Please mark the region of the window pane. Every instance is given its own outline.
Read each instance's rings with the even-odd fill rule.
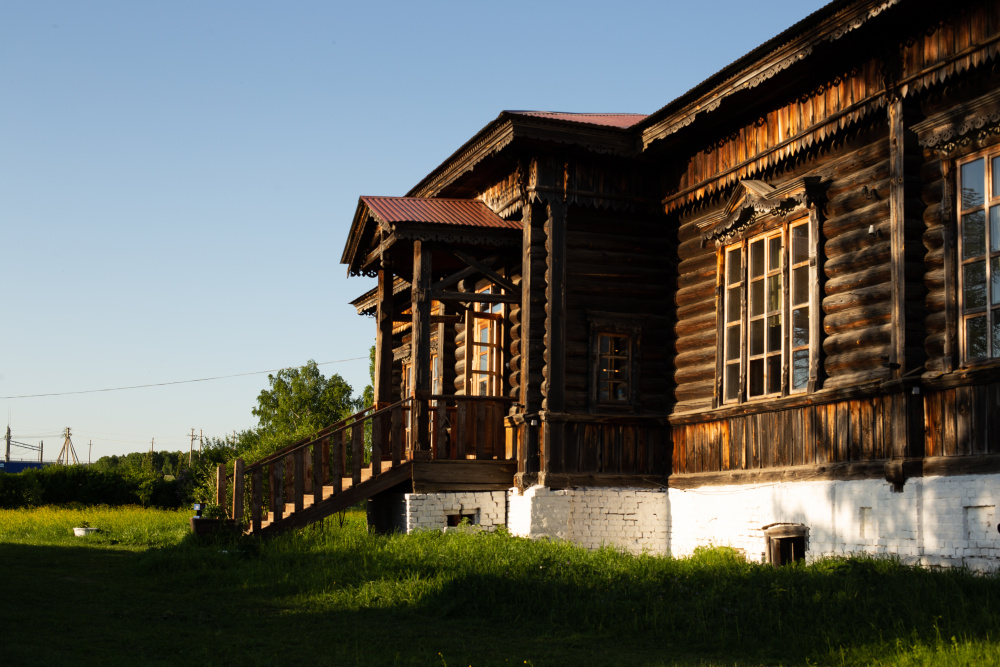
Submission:
[[[612,350],[612,354],[616,356],[627,356],[626,337],[622,336],[611,336]]]
[[[781,355],[774,355],[767,358],[767,371],[768,375],[767,382],[767,393],[776,393],[781,391]]]
[[[761,239],[751,243],[750,250],[750,277],[756,277],[762,276],[764,272],[764,241]]]
[[[796,264],[806,261],[809,255],[808,225],[803,224],[795,226],[791,230],[791,241],[792,245],[791,252],[791,263]]]
[[[600,353],[601,355],[605,355],[609,354],[610,346],[610,340],[608,336],[604,335],[600,335],[599,339]]]
[[[792,294],[791,296],[792,304],[796,305],[800,304],[807,303],[809,299],[809,266],[803,266],[798,268],[794,269],[792,277]]]
[[[991,356],[996,357],[1000,357],[1000,310],[994,310],[992,313],[992,325],[991,329],[992,347]]]
[[[779,274],[767,277],[767,311],[772,312],[780,309],[781,297],[781,275]]]
[[[987,320],[985,316],[978,316],[980,317],[970,318],[966,321],[966,332],[967,358],[979,358],[987,356]]]
[[[986,305],[986,263],[983,261],[969,263],[963,267],[963,282],[964,310],[968,310],[982,307]]]
[[[726,366],[726,400],[734,400],[738,398],[739,386],[739,364],[731,364]]]
[[[992,160],[992,166],[991,170],[992,174],[992,198],[1000,197],[1000,157],[994,157]]]
[[[740,357],[741,326],[734,326],[727,329],[726,352],[726,361],[738,360]]]
[[[775,270],[779,268],[780,262],[781,236],[776,236],[769,239],[769,247],[768,270]]]
[[[985,254],[985,211],[977,211],[963,216],[962,217],[962,244],[963,248],[962,255],[963,259],[968,259],[980,256]]]
[[[798,347],[808,345],[809,341],[809,313],[808,308],[801,308],[793,310],[792,321],[792,347]]]
[[[801,389],[806,387],[808,383],[809,371],[809,354],[808,350],[800,350],[793,353],[792,358],[792,368],[791,389],[796,390]]]
[[[751,296],[750,313],[751,316],[756,316],[764,314],[764,280],[756,280],[751,283],[751,288],[750,292]]]
[[[764,350],[764,321],[761,319],[750,322],[750,355],[756,355],[763,354]]]
[[[1000,310],[994,310],[992,313],[992,357],[1000,357]]]
[[[983,187],[985,178],[983,159],[979,159],[961,166],[962,209],[966,209],[983,204],[984,199]]]
[[[489,370],[488,367],[488,357],[485,353],[478,356],[480,361],[479,366],[479,371],[485,371]]]
[[[748,396],[761,396],[764,392],[764,364],[763,359],[755,359],[750,362],[748,374]]]
[[[995,206],[990,209],[990,250],[994,252],[1000,250],[1000,206]]]
[[[781,347],[781,316],[780,314],[767,317],[767,346],[768,352],[780,351]]]
[[[615,400],[624,402],[628,400],[627,391],[627,385],[623,383],[616,383],[614,386],[614,396]]]
[[[741,248],[735,248],[727,251],[727,276],[726,280],[727,284],[732,284],[740,282],[742,273],[741,252]]]
[[[740,320],[741,314],[741,288],[736,287],[728,289],[727,300],[727,322],[736,322]]]
[[[991,304],[994,305],[1000,304],[1000,257],[995,257],[991,259]]]

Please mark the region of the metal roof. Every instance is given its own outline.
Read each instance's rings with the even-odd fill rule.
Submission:
[[[620,128],[628,128],[647,118],[647,114],[629,113],[584,113],[562,112],[528,111],[509,110],[505,113],[553,119],[557,120]]]
[[[454,225],[470,227],[520,229],[522,224],[518,221],[507,221],[497,215],[483,201],[460,199],[430,199],[414,197],[396,197],[364,196],[359,199],[379,221],[390,224],[399,223],[417,223]]]

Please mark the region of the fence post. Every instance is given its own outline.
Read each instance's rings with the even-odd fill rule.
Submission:
[[[254,532],[260,532],[262,525],[262,469],[258,467],[252,471],[251,478],[251,530]]]
[[[294,495],[294,505],[296,513],[304,508],[304,483],[305,479],[304,462],[304,450],[301,446],[293,452],[293,463],[294,477],[293,481]]]

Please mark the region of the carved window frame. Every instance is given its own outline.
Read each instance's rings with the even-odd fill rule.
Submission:
[[[703,232],[703,244],[713,240],[717,249],[717,278],[716,287],[717,331],[716,380],[713,401],[714,407],[760,401],[819,390],[822,384],[822,241],[819,202],[819,183],[817,179],[799,178],[776,188],[760,181],[743,181],[725,208],[697,225]],[[771,267],[771,275],[780,275],[781,289],[780,306],[775,312],[781,315],[780,379],[778,389],[764,388],[760,394],[748,396],[748,377],[751,360],[750,339],[750,315],[747,296],[750,285],[749,249],[752,244],[780,238],[780,266]],[[804,386],[792,388],[793,339],[791,325],[794,312],[803,308],[808,312],[808,344],[796,346],[798,351],[808,350],[808,374]],[[791,278],[795,270],[801,275],[804,269],[808,276],[808,299],[792,301]],[[792,235],[796,229],[807,229],[806,249],[807,257],[796,262],[792,260]],[[740,263],[738,274],[726,273],[738,256]],[[739,342],[739,354],[734,356],[732,347],[735,337]],[[738,297],[738,320],[734,301]],[[766,368],[767,352],[761,357]]]
[[[957,291],[957,334],[962,365],[966,367],[995,362],[1000,358],[1000,144],[962,157],[955,160],[956,195],[954,199],[956,237],[955,268]],[[982,201],[975,201],[964,193],[966,182],[975,175],[970,168],[978,162],[982,162],[982,177],[980,182]],[[969,285],[977,272],[974,267],[982,265],[982,303],[971,303]],[[985,348],[982,352],[969,341],[970,327],[981,319],[986,327],[983,335]],[[969,240],[974,234],[974,219],[981,213],[982,249],[976,248]]]
[[[635,413],[639,411],[639,393],[641,337],[643,325],[642,318],[629,314],[588,311],[589,339],[589,407],[591,413],[610,412]],[[613,354],[613,359],[620,359],[626,357],[627,388],[624,399],[601,398],[601,378],[602,360],[612,358],[606,354],[602,354],[602,340],[606,338],[625,339],[625,355]],[[614,380],[615,384],[623,380]]]

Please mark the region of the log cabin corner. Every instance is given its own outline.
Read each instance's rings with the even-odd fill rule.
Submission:
[[[923,565],[996,569],[1000,556],[1000,170],[1000,5],[992,1],[838,0],[817,11],[651,115],[504,111],[403,197],[360,197],[342,257],[350,276],[377,276],[378,287],[352,302],[359,314],[374,317],[376,336],[375,406],[306,443],[256,464],[256,528],[306,523],[347,502],[370,498],[372,524],[409,530],[442,527],[465,517],[485,527],[504,525],[514,534],[685,556],[701,545],[731,545],[753,560],[776,563],[856,552],[891,554]],[[269,473],[273,512],[265,522],[259,501],[262,472]],[[370,423],[371,465],[364,464],[362,423]],[[281,479],[290,479],[295,502],[283,504]]]

